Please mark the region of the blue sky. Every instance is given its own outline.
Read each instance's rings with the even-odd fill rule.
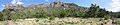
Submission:
[[[113,7],[111,6],[112,0],[61,0],[62,2],[69,3],[74,3],[80,6],[89,7],[92,3],[95,4],[99,5],[100,7],[108,9]],[[13,2],[18,1],[16,2],[21,2],[23,6],[25,6],[33,4],[44,4],[42,3],[47,4],[48,4],[57,0],[14,0],[16,1],[12,0],[1,0],[0,3],[0,10],[1,12],[4,8],[2,5],[7,3],[10,4],[16,5],[11,2]]]

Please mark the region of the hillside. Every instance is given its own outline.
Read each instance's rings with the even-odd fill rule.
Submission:
[[[118,12],[111,12],[104,10],[106,9],[101,8],[97,5],[95,4],[91,4],[91,7],[87,8],[89,7],[85,7],[79,6],[73,3],[69,3],[57,2],[52,2],[49,4],[33,4],[25,7],[21,5],[17,4],[16,6],[13,6],[9,4],[5,4],[5,9],[4,9],[2,13],[1,11],[1,15],[3,15],[0,17],[11,17],[12,20],[12,17],[15,18],[13,17],[18,18],[37,18],[46,17],[44,18],[48,17],[52,17],[50,16],[55,17],[61,17],[59,18],[64,17],[76,17],[89,18],[108,18],[115,17],[120,17],[119,14],[120,16],[120,13]],[[112,14],[111,15],[111,13],[112,13]],[[2,20],[3,20],[3,19],[2,18]]]
[[[91,25],[95,24],[96,25],[101,25],[106,24],[104,25],[108,24],[108,25],[112,23],[113,22],[115,18],[119,18],[120,16],[120,12],[114,12],[106,11],[106,9],[104,8],[99,7],[99,5],[95,4],[91,4],[91,6],[89,7],[79,6],[73,3],[69,3],[59,2],[52,2],[49,4],[35,4],[29,5],[25,7],[22,5],[18,4],[15,6],[14,6],[10,4],[5,4],[5,9],[1,12],[0,13],[0,21],[12,20],[10,21],[8,21],[8,23],[12,21],[13,20],[14,20],[14,22],[18,24],[23,23],[21,24],[25,23],[23,22],[28,23],[28,21],[26,21],[26,19],[30,19],[35,18],[35,20],[30,20],[29,22],[34,22],[33,25],[34,23],[38,25],[40,24],[44,24],[42,23],[39,22],[47,22],[45,24],[50,23],[48,24],[53,24],[51,23],[55,24],[57,21],[57,24],[61,23],[60,24],[66,23],[64,24],[75,24],[80,25],[78,24],[82,25],[84,22],[85,25],[89,24],[88,25],[92,24]],[[94,18],[92,19],[88,20],[90,19],[88,18]],[[70,20],[70,22],[67,21]],[[19,20],[22,19],[24,20]],[[97,19],[94,19],[95,18]],[[99,23],[96,23],[97,22]]]

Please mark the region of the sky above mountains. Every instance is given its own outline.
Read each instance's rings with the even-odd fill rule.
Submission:
[[[120,5],[120,0],[60,0],[61,2],[68,3],[74,3],[80,6],[89,7],[91,6],[89,5],[93,4],[91,3],[99,5],[101,8],[105,8],[106,10],[115,12],[120,11],[120,7],[119,3]],[[1,0],[0,3],[0,10],[1,12],[4,8],[4,4],[7,4],[5,3],[14,5],[17,4],[23,4],[21,5],[25,6],[33,4],[48,4],[52,2],[55,2],[57,0]]]

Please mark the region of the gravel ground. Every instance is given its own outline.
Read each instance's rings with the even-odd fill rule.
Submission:
[[[10,20],[8,20],[7,25],[16,25],[14,21]]]

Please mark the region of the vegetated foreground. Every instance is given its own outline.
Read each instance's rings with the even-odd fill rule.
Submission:
[[[40,19],[35,18],[25,19],[18,19],[15,21],[14,21],[16,25],[112,25],[112,21],[110,19],[106,20],[105,20],[102,18],[89,18],[85,19],[79,18],[70,18],[66,17],[68,18],[56,18],[52,20],[51,20],[48,18],[38,18]],[[6,25],[2,23],[4,22],[0,23],[0,25]]]
[[[116,24],[120,25],[120,18],[117,18],[116,20]]]

